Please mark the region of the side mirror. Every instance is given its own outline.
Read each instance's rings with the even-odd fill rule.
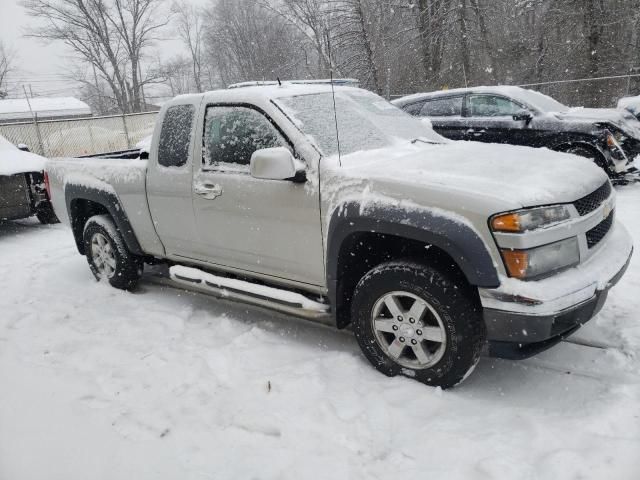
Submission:
[[[529,124],[533,118],[533,116],[529,111],[525,110],[521,110],[513,114],[513,120],[516,121],[523,121],[527,123],[525,124]]]
[[[284,147],[276,147],[257,150],[252,155],[250,162],[250,173],[254,178],[276,180],[291,180],[297,182],[302,182],[306,181],[306,175],[304,166],[301,161],[296,160],[290,151]]]

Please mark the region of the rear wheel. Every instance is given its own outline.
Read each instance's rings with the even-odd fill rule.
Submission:
[[[85,253],[92,272],[97,280],[107,280],[114,288],[129,290],[136,286],[142,274],[143,263],[141,259],[129,252],[116,226],[108,215],[97,215],[90,218],[85,225],[83,236]]]
[[[453,280],[434,268],[411,262],[389,262],[374,268],[362,278],[355,289],[352,306],[352,317],[355,334],[364,355],[380,371],[389,376],[404,375],[429,385],[447,388],[457,385],[472,371],[479,359],[486,335],[480,309],[469,288],[458,281]]]

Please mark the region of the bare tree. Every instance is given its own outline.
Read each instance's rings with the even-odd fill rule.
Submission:
[[[24,0],[23,4],[29,14],[44,21],[41,26],[33,28],[29,34],[42,39],[63,41],[67,45],[79,56],[80,60],[94,68],[97,76],[107,83],[120,110],[124,113],[143,110],[143,89],[145,85],[157,79],[142,75],[141,61],[145,50],[153,41],[155,32],[168,23],[168,18],[157,21],[156,16],[163,0]]]
[[[7,75],[12,71],[13,67],[13,63],[14,55],[13,51],[6,47],[0,39],[0,99],[6,97],[8,93]]]
[[[160,72],[163,79],[163,83],[169,88],[170,96],[175,96],[180,94],[191,93],[193,81],[192,74],[192,65],[189,58],[181,56],[178,56],[162,63]]]
[[[216,70],[222,84],[251,80],[274,80],[278,78],[290,78],[300,76],[305,69],[306,61],[305,42],[300,33],[287,22],[274,12],[261,6],[253,0],[216,0],[207,11],[206,23],[208,27],[206,37],[207,52],[210,56],[210,63],[216,66]]]
[[[312,72],[315,77],[328,77],[332,66],[335,72],[336,66],[332,61],[330,22],[330,2],[326,0],[283,0],[277,3],[270,0],[258,0],[262,7],[273,12],[287,23],[293,25],[307,39],[314,49],[317,63]]]
[[[178,34],[181,40],[189,52],[191,63],[191,67],[194,85],[197,92],[203,92],[203,55],[202,50],[204,38],[204,24],[203,26],[204,15],[202,9],[191,4],[184,0],[174,2],[172,9],[176,16]]]

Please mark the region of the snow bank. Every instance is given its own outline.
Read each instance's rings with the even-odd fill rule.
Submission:
[[[482,358],[471,378],[451,392],[427,387],[405,378],[389,378],[376,372],[362,356],[351,333],[321,327],[242,305],[155,284],[148,277],[136,293],[121,292],[95,282],[68,229],[58,225],[43,227],[27,221],[0,225],[0,386],[0,477],[10,479],[84,479],[95,478],[153,480],[217,478],[234,479],[295,480],[313,478],[342,480],[437,477],[449,480],[556,479],[636,479],[640,470],[640,419],[637,412],[640,401],[640,322],[640,255],[633,259],[626,277],[612,291],[603,311],[579,332],[581,344],[563,342],[547,352],[521,362]],[[640,240],[640,185],[619,191],[618,216]]]
[[[37,172],[41,172],[44,170],[46,159],[30,152],[25,152],[20,150],[0,135],[0,175],[13,175],[18,173]]]

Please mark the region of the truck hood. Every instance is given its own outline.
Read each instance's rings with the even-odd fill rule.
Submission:
[[[350,178],[358,177],[378,183],[395,183],[391,191],[402,192],[402,184],[453,191],[458,190],[499,200],[505,203],[526,207],[556,203],[570,203],[590,193],[607,181],[607,175],[589,160],[576,156],[543,149],[460,141],[440,144],[425,144],[419,142],[392,148],[359,152],[342,157],[342,174]]]
[[[582,122],[591,124],[602,123],[609,123],[619,128],[628,135],[640,140],[640,121],[629,112],[624,110],[615,109],[581,108],[575,108],[563,113],[556,113],[553,115],[562,120],[576,122]]]

